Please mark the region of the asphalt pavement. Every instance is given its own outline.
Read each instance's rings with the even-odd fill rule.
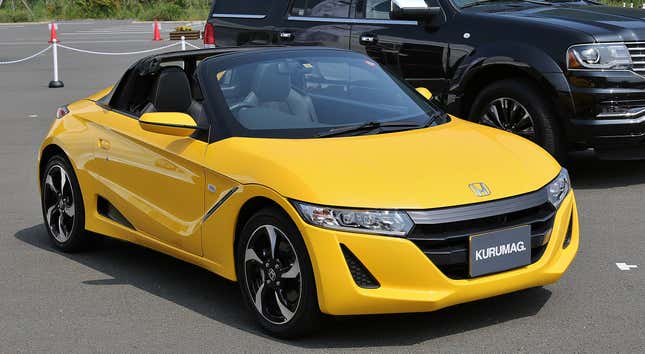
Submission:
[[[236,285],[199,268],[143,248],[115,240],[104,240],[99,248],[83,254],[62,254],[52,247],[42,223],[35,168],[38,146],[54,118],[56,106],[77,100],[114,83],[122,73],[138,56],[102,56],[74,53],[61,49],[60,66],[64,89],[47,89],[51,76],[51,52],[22,64],[0,65],[0,352],[298,352],[314,350],[324,352],[609,352],[645,353],[645,161],[614,162],[598,161],[591,153],[574,156],[569,166],[578,202],[581,222],[581,246],[575,262],[559,283],[445,309],[434,313],[380,316],[365,316],[328,319],[319,333],[296,341],[277,340],[263,335],[243,306]],[[128,21],[86,21],[59,24],[60,43],[87,50],[113,52],[139,51],[169,45],[169,41],[153,42],[151,24]],[[0,62],[25,57],[47,46],[48,35],[47,24],[0,25]],[[639,266],[626,271],[618,268],[616,262]],[[177,24],[164,24],[162,34],[167,39],[167,31]]]

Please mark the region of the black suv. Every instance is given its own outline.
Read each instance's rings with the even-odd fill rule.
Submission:
[[[555,156],[561,158],[570,150],[593,148],[603,158],[645,158],[645,10],[609,7],[591,1],[539,0],[215,0],[206,27],[206,43],[227,46],[279,44],[332,46],[363,52],[400,75],[413,85],[427,87],[452,114],[510,131],[536,141]]]

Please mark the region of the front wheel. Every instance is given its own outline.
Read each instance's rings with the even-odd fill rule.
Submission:
[[[48,160],[41,178],[41,199],[43,215],[49,236],[57,248],[65,252],[72,252],[80,250],[87,246],[89,240],[84,228],[84,207],[80,187],[71,165],[65,157],[57,155]]]
[[[288,338],[300,336],[309,332],[317,326],[320,315],[313,272],[308,254],[304,242],[297,229],[286,215],[276,208],[268,208],[260,211],[251,217],[242,230],[236,249],[236,265],[239,285],[248,306],[255,315],[264,330],[275,337]]]
[[[566,156],[566,148],[557,119],[551,104],[531,83],[520,79],[506,79],[491,84],[483,89],[474,100],[470,113],[469,120],[516,134],[532,141],[541,146],[557,159],[563,161]]]

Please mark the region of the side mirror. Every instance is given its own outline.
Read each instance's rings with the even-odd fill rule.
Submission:
[[[423,96],[428,100],[432,99],[433,95],[432,94],[427,88],[423,87],[417,87],[416,90],[419,93]]]
[[[441,7],[429,7],[424,0],[392,0],[391,3],[390,18],[394,20],[409,20],[426,21],[435,17],[441,13]]]
[[[143,114],[140,118],[139,121],[141,128],[147,131],[168,135],[179,136],[189,136],[199,128],[192,117],[184,113],[172,112],[152,112]]]

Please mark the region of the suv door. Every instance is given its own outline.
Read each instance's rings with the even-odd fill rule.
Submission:
[[[275,36],[274,29],[271,25],[273,9],[281,1],[267,0],[215,0],[207,23],[213,27],[215,43],[219,46],[265,45],[273,43],[273,39]]]
[[[450,36],[444,33],[442,25],[430,27],[416,21],[400,20],[390,20],[391,0],[355,0],[355,19],[351,29],[351,42],[350,46],[352,50],[364,53],[404,78],[413,85],[426,87],[438,96],[447,90],[447,66],[449,50],[449,44],[447,40]],[[437,0],[426,0],[429,6],[442,6]],[[445,23],[445,13],[442,9],[441,19],[437,22]]]
[[[337,47],[335,48],[349,49],[350,23],[349,15],[350,15],[351,0],[293,0],[283,21],[283,25],[278,34],[279,43],[293,45]]]

